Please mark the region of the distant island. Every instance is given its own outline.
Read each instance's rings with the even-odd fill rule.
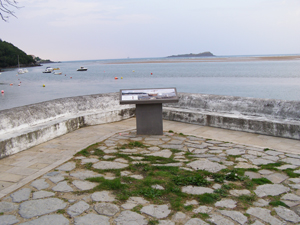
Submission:
[[[193,54],[194,53],[187,54],[183,54],[177,55],[167,56],[168,58],[175,57],[212,57],[216,55],[214,55],[210,52],[201,52],[203,53]]]

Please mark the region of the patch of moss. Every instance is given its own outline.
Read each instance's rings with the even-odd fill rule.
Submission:
[[[286,163],[282,162],[277,162],[275,163],[271,163],[264,165],[260,165],[261,167],[261,169],[272,170],[277,171],[279,170],[275,167],[279,167],[283,165],[284,164]]]
[[[287,170],[282,170],[291,178],[295,178],[300,177],[300,174],[296,173],[295,174],[293,169],[285,169]]]
[[[272,184],[272,182],[266,178],[253,178],[252,181],[253,183],[259,185],[268,184]]]
[[[198,196],[198,200],[200,204],[212,204],[221,199],[219,194],[213,193],[206,193]]]
[[[269,204],[269,205],[274,206],[282,206],[288,208],[290,207],[288,206],[283,202],[278,200],[277,200],[275,201],[271,201]]]
[[[60,209],[55,212],[59,214],[64,214],[66,212],[65,209]]]
[[[176,185],[181,186],[186,186],[190,185],[199,186],[208,186],[212,183],[208,181],[202,176],[203,175],[197,174],[194,176],[189,176],[179,175],[172,178],[172,180]]]
[[[76,153],[75,156],[77,156],[81,155],[87,157],[91,155],[90,151],[92,150],[96,151],[98,146],[99,146],[99,143],[94,143],[96,144],[93,144],[82,150]]]
[[[148,225],[155,225],[159,224],[159,221],[157,220],[151,219],[148,221]]]

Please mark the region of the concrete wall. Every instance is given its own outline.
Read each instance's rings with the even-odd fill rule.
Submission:
[[[110,93],[108,94],[102,94],[74,97],[58,99],[31,105],[4,110],[0,111],[0,158],[13,154],[44,142],[77,129],[84,126],[100,124],[117,121],[129,118],[135,115],[135,109],[134,105],[119,105],[119,93]]]
[[[179,102],[175,104],[164,104],[163,118],[165,119],[201,125],[248,132],[296,139],[300,139],[300,101],[290,101],[267,99],[261,99],[240,97],[212,95],[199,94],[179,93]]]
[[[135,116],[135,105],[119,105],[119,93],[110,93],[108,94],[103,94],[64,98],[6,110],[0,111],[0,158],[13,154],[85,126],[94,125],[122,120]],[[179,93],[179,102],[175,104],[164,104],[163,111],[163,118],[165,119],[195,124],[256,133],[296,139],[300,140],[300,102],[249,98],[225,96],[183,93]]]

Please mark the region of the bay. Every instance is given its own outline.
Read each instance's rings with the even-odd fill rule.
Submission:
[[[17,69],[13,69],[2,71],[0,77],[0,90],[5,91],[0,96],[0,110],[26,105],[59,98],[113,92],[117,92],[121,89],[150,88],[176,87],[178,92],[210,94],[249,97],[273,99],[291,100],[300,101],[300,60],[274,61],[253,61],[231,62],[187,62],[169,63],[164,59],[140,59],[106,60],[75,61],[58,63],[46,64],[40,67],[27,68],[29,72],[21,75],[17,75]],[[54,68],[59,67],[63,75],[57,75],[42,73],[48,65]],[[81,66],[87,67],[89,71],[83,72],[75,71]],[[147,63],[148,60],[153,63]],[[117,81],[114,77],[118,77]]]

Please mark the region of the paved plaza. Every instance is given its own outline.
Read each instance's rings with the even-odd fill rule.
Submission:
[[[279,138],[170,121],[164,121],[164,135],[154,136],[137,136],[135,118],[126,120],[108,124],[86,127],[0,160],[0,224],[52,224],[116,224],[120,225],[159,224],[184,224],[189,225],[220,224],[300,224],[300,143],[296,140]]]

